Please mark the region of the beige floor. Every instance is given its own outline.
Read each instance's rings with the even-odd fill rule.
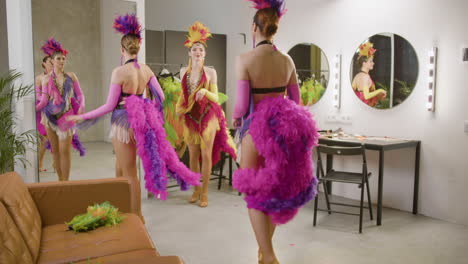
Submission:
[[[292,222],[278,228],[273,241],[279,258],[282,264],[346,264],[357,263],[362,264],[389,263],[460,264],[468,263],[468,227],[433,219],[423,216],[415,216],[409,213],[385,208],[383,212],[383,225],[379,227],[375,226],[375,221],[371,222],[366,214],[363,234],[358,234],[358,217],[335,214],[329,216],[319,211],[317,227],[312,226],[313,210],[313,203],[309,203]],[[159,252],[163,255],[179,255],[188,264],[256,264],[257,245],[248,218],[247,211],[241,197],[225,183],[219,192],[214,181],[210,187],[209,206],[204,209],[186,202],[189,194],[172,189],[167,202],[151,199],[143,201],[143,211],[146,221],[146,225]],[[114,158],[110,144],[104,143],[86,144],[89,154],[83,158],[73,155],[71,179],[76,179],[113,177],[114,173]],[[54,173],[41,173],[41,181],[54,180]]]

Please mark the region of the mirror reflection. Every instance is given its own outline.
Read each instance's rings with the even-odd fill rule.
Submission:
[[[357,97],[366,104],[377,109],[386,109],[391,108],[400,104],[410,95],[416,84],[418,73],[418,60],[413,46],[405,39],[398,35],[390,33],[383,33],[372,36],[360,44],[354,55],[352,60],[351,71],[352,88]]]
[[[295,65],[299,83],[300,83],[301,100],[304,105],[310,106],[318,102],[325,92],[329,79],[329,64],[325,53],[316,45],[308,43],[302,43],[296,45],[287,52],[291,57]]]
[[[120,63],[120,37],[111,30],[114,17],[118,14],[136,12],[136,3],[120,0],[103,1],[87,0],[79,1],[65,0],[31,0],[36,97],[36,124],[40,137],[38,148],[39,181],[73,180],[105,178],[115,174],[115,155],[109,135],[110,129],[109,119],[99,122],[85,130],[76,130],[67,120],[68,116],[92,110],[106,102],[110,77],[113,68]],[[50,7],[54,9],[52,16]]]

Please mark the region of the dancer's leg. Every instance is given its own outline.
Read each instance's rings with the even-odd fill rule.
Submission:
[[[188,146],[189,150],[190,168],[193,172],[200,173],[200,161],[199,163],[201,150],[200,145],[196,144],[189,144]],[[192,196],[189,201],[190,203],[194,203],[198,201],[200,197],[201,191],[201,190],[200,186],[195,186],[194,189]]]
[[[44,155],[45,155],[47,139],[45,136],[41,135],[39,135],[39,145],[38,162],[39,170],[40,172],[45,171],[43,164]]]
[[[112,141],[116,155],[116,163],[120,165],[120,168],[116,168],[117,172],[116,173],[118,176],[120,172],[117,170],[121,170],[121,176],[128,178],[131,186],[131,190],[132,194],[131,203],[132,211],[139,215],[143,221],[141,210],[141,195],[140,184],[137,177],[136,154],[136,146],[134,142],[124,143],[113,137]]]
[[[71,145],[72,135],[68,136],[64,139],[60,139],[59,142],[59,146],[60,164],[61,172],[63,181],[69,181],[71,162]]]
[[[269,263],[277,260],[276,258],[272,243],[272,238],[274,231],[275,227],[272,223],[270,217],[262,212],[254,209],[250,209],[248,210],[252,228],[253,228],[262,258],[262,263]],[[260,157],[250,135],[248,134],[242,139],[241,158],[240,166],[242,169],[247,168],[257,168]]]
[[[58,178],[61,182],[63,179],[61,169],[60,157],[59,148],[59,140],[57,135],[54,130],[50,129],[52,128],[47,127],[47,136],[51,145],[53,160],[54,167],[58,176]]]
[[[203,148],[201,149],[202,161],[202,169],[201,171],[203,179],[202,194],[201,196],[200,207],[204,207],[208,206],[208,187],[210,179],[212,168],[212,162],[213,146],[216,133],[216,130],[208,132],[210,133],[206,139],[203,143]]]

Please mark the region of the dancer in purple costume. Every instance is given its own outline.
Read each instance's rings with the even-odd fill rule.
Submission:
[[[81,156],[85,155],[85,150],[75,132],[72,128],[73,124],[66,121],[66,117],[73,114],[78,114],[84,110],[85,103],[85,99],[76,74],[72,72],[65,73],[64,68],[68,51],[63,48],[59,42],[51,38],[43,45],[42,49],[51,59],[54,69],[42,78],[42,84],[40,88],[40,98],[36,105],[36,111],[42,111],[42,123],[45,127],[47,136],[51,146],[54,165],[60,181],[68,181],[70,174],[71,160],[70,145],[78,150]]]
[[[137,62],[137,55],[140,49],[141,35],[141,28],[135,15],[117,16],[114,22],[114,29],[123,34],[121,41],[121,53],[126,63],[112,70],[111,83],[106,104],[88,113],[67,117],[71,121],[81,122],[77,127],[86,127],[92,125],[101,117],[108,113],[112,112],[111,123],[111,131],[110,135],[116,155],[116,177],[128,177],[132,187],[132,209],[138,213],[142,219],[140,198],[141,192],[137,176],[136,153],[142,158],[145,171],[146,188],[160,198],[165,200],[167,195],[166,188],[167,179],[166,174],[168,173],[178,181],[182,190],[186,190],[192,185],[198,185],[200,175],[190,171],[180,162],[175,151],[167,141],[163,126],[162,103],[164,99],[164,94],[154,74],[148,66]],[[152,99],[143,99],[144,91]]]
[[[233,186],[245,195],[250,219],[259,247],[259,263],[278,263],[273,247],[272,238],[276,225],[288,222],[297,214],[299,208],[316,196],[317,181],[313,174],[312,161],[312,148],[317,144],[318,136],[316,125],[307,109],[298,105],[300,96],[294,64],[289,56],[277,50],[271,41],[278,28],[279,18],[285,13],[283,0],[250,0],[258,10],[255,15],[252,27],[255,48],[251,51],[241,55],[237,59],[236,68],[238,80],[236,103],[233,115],[234,126],[238,128],[241,136],[240,167],[234,174]]]

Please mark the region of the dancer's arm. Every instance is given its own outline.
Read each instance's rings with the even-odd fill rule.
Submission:
[[[110,112],[116,107],[122,90],[122,85],[118,84],[111,83],[109,90],[109,92],[106,103],[98,108],[92,111],[79,115],[78,116],[84,119],[91,119],[99,117],[104,115]]]
[[[164,102],[165,98],[164,93],[158,81],[157,82],[157,78],[153,75],[150,79],[147,85],[150,89],[153,94],[156,93],[158,94],[162,102]]]
[[[242,118],[247,112],[249,108],[249,103],[250,97],[249,99],[250,91],[250,81],[248,80],[238,80],[237,83],[236,102],[234,108],[233,115],[232,115],[234,119]]]
[[[217,81],[217,74],[215,69],[211,69],[209,70],[210,80],[208,89],[204,88],[200,89],[201,90],[197,93],[196,98],[197,101],[201,99],[205,96],[211,101],[218,103],[219,98],[218,94]]]
[[[362,87],[362,91],[365,99],[368,100],[380,94],[382,94],[386,95],[386,91],[383,89],[378,89],[374,91],[370,91],[370,87],[372,86],[372,81],[369,76],[366,80],[360,80],[362,81],[358,82],[358,86],[360,86]]]
[[[104,115],[112,111],[116,107],[122,90],[122,86],[119,81],[117,77],[116,70],[114,70],[112,74],[110,87],[109,92],[106,103],[100,107],[90,112],[79,115],[72,115],[67,117],[67,121],[81,121],[84,119],[94,119]]]
[[[80,107],[79,109],[79,113],[81,113],[84,111],[85,107],[85,98],[81,88],[80,85],[79,81],[75,73],[69,73],[73,81],[73,89],[76,96],[79,102]]]
[[[186,113],[185,108],[181,106],[184,102],[184,93],[183,86],[182,88],[176,105],[176,114],[179,115]],[[183,82],[184,78],[184,76],[186,72],[186,68],[184,66],[180,71],[181,81]]]
[[[291,74],[290,79],[286,88],[287,88],[287,94],[289,98],[298,104],[300,103],[300,90],[297,78],[296,70],[293,62],[291,58],[289,56],[289,62],[292,66],[293,70]]]
[[[241,55],[236,58],[236,68],[237,82],[236,101],[233,112],[232,116],[233,120],[233,126],[238,128],[241,124],[241,118],[247,113],[249,109],[250,95],[250,79],[248,74],[247,69],[242,61]]]
[[[296,83],[292,84],[289,84],[287,87],[287,89],[288,97],[292,100],[298,104],[300,103],[300,92],[299,85]]]
[[[42,91],[42,77],[44,76],[40,75],[35,78],[35,86],[36,102],[40,100],[41,95]]]
[[[40,98],[38,103],[36,105],[36,111],[40,111],[41,110],[47,105],[49,97],[48,94],[49,89],[48,87],[49,75],[45,75],[42,79],[41,82],[42,82]]]

